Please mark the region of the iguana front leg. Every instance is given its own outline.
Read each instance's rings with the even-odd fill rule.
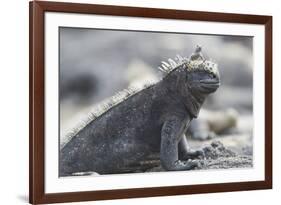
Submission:
[[[194,150],[190,149],[185,135],[184,133],[179,143],[179,147],[178,145],[179,151],[179,159],[181,160],[185,160],[199,158],[204,158],[204,152],[200,150]]]
[[[181,137],[185,129],[185,127],[184,129],[186,123],[180,118],[176,116],[169,118],[168,120],[164,122],[161,133],[161,141],[160,160],[163,167],[167,170],[172,171],[189,170],[197,166],[198,166],[198,162],[192,161],[187,161],[179,160],[178,157],[178,144]]]

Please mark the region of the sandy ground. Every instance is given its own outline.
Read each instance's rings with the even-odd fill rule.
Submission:
[[[248,146],[240,147],[239,148],[234,144],[239,144],[244,143],[245,139],[245,135],[230,135],[222,137],[219,142],[217,139],[213,140],[208,140],[203,142],[201,141],[191,140],[190,144],[192,144],[193,148],[197,147],[197,149],[201,149],[204,153],[204,158],[200,159],[193,160],[198,162],[199,166],[194,169],[198,170],[203,169],[219,169],[242,168],[248,168],[253,166],[252,153],[252,147]],[[159,161],[154,161],[150,161],[151,165],[154,164],[154,167],[146,170],[146,172],[150,172],[165,171],[161,166]],[[223,143],[233,144],[231,146],[225,147]],[[150,164],[148,161],[146,165]]]

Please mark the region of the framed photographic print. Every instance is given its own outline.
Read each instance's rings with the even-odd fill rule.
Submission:
[[[34,204],[174,195],[262,189],[270,189],[272,185],[272,16],[267,16],[146,8],[112,6],[85,4],[32,1],[30,5],[30,202]]]

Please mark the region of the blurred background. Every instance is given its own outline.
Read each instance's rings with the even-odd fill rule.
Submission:
[[[162,77],[162,73],[157,68],[161,63],[169,58],[174,58],[178,53],[182,56],[189,57],[197,45],[201,45],[203,49],[203,54],[206,59],[211,59],[218,64],[221,77],[221,87],[207,99],[197,119],[193,121],[190,129],[186,134],[191,138],[190,143],[192,147],[199,147],[217,138],[231,149],[243,154],[252,155],[252,127],[253,123],[252,110],[253,70],[253,54],[252,50],[253,44],[252,37],[242,36],[227,36],[169,33],[131,31],[103,30],[79,28],[69,28],[63,27],[59,29],[60,41],[60,131],[61,143],[69,131],[85,118],[88,114],[98,103],[131,85],[140,85],[145,81],[156,81]]]

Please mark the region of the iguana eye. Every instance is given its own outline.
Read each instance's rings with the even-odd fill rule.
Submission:
[[[210,78],[216,78],[216,75],[213,73],[211,73],[209,74]]]

